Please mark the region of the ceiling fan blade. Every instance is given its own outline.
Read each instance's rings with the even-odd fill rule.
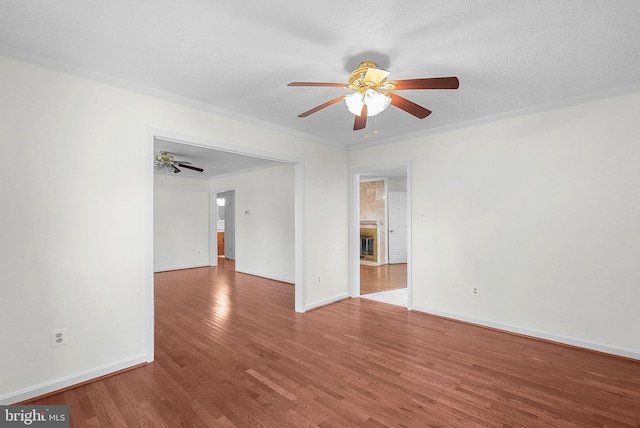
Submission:
[[[392,81],[396,86],[395,90],[427,89],[457,89],[459,86],[459,81],[457,77],[441,77],[437,78],[423,78]]]
[[[363,129],[366,127],[367,119],[367,113],[368,109],[366,104],[363,104],[363,106],[360,115],[356,115],[355,118],[353,130],[358,130]]]
[[[419,105],[412,102],[405,98],[393,93],[388,93],[391,98],[391,104],[413,115],[418,118],[423,119],[432,113],[431,111]]]
[[[345,95],[342,95],[313,108],[313,109],[307,111],[298,115],[298,117],[302,117],[300,118],[306,117],[320,110],[330,106],[344,99]]]
[[[286,85],[289,86],[296,86],[317,87],[339,87],[344,88],[346,85],[342,83],[337,83],[315,82],[292,82]]]
[[[174,173],[178,173],[182,171],[175,166],[176,165],[170,165],[172,166],[174,170],[173,171]]]
[[[188,165],[181,163],[177,163],[177,165],[181,166],[181,167],[193,170],[200,172],[201,172],[205,171],[201,168],[196,167]]]
[[[391,72],[384,70],[371,67],[368,68],[364,78],[364,82],[372,82],[377,85],[388,76]]]

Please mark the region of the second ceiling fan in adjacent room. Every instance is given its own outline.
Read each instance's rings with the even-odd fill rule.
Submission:
[[[198,167],[192,166],[190,162],[175,160],[172,155],[165,151],[161,151],[154,159],[155,168],[158,170],[163,170],[166,172],[180,173],[182,171],[177,167],[180,167],[200,172],[204,171],[203,169]]]

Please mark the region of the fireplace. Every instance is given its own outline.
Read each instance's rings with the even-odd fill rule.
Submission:
[[[380,238],[379,234],[382,222],[374,220],[362,220],[360,226],[360,260],[366,262],[378,264],[380,257]]]
[[[361,234],[360,238],[361,242],[360,258],[369,260],[376,261],[375,241],[375,237],[363,235]]]

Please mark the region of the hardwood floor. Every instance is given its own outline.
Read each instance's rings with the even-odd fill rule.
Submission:
[[[387,264],[379,266],[360,265],[360,294],[368,294],[382,291],[407,287],[407,264]]]
[[[43,399],[33,404],[69,404],[72,427],[261,427],[344,427],[348,426],[465,427],[640,427],[640,362],[535,340],[411,311],[399,307],[362,299],[349,299],[302,314],[294,313],[294,286],[233,272],[233,262],[226,262],[217,268],[201,268],[156,274],[156,362]]]

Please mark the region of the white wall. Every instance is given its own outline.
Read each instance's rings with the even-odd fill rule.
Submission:
[[[213,192],[231,189],[235,190],[235,225],[236,271],[292,283],[295,279],[294,197],[294,165],[285,164],[248,173],[234,175],[212,180]],[[251,211],[249,215],[244,214],[247,210]]]
[[[154,211],[153,264],[155,272],[204,266],[209,266],[210,226],[210,220],[209,216],[210,204],[209,180],[168,175],[154,175]]]
[[[412,161],[413,295],[414,309],[447,315],[629,356],[640,358],[640,238],[640,122],[637,117],[640,106],[640,94],[635,93],[487,123],[392,145],[375,147],[350,154],[351,168],[407,160]],[[471,296],[471,286],[479,286],[480,295]],[[417,220],[419,211],[426,212],[426,221]]]
[[[304,260],[307,306],[332,300],[348,292],[347,199],[347,156],[344,151],[195,109],[0,57],[0,140],[7,163],[0,168],[3,208],[0,212],[1,241],[0,325],[4,328],[3,345],[0,349],[0,404],[18,401],[151,359],[152,351],[145,340],[152,325],[147,325],[147,283],[153,270],[151,221],[153,214],[152,146],[151,129],[160,129],[194,137],[203,145],[225,144],[241,150],[248,147],[267,153],[298,158],[304,165],[304,239],[315,244],[307,246]],[[49,330],[67,327],[69,344],[58,348],[49,348]],[[325,272],[326,283],[317,284],[312,280],[318,272]],[[332,239],[328,240],[321,223],[333,226]]]
[[[387,181],[387,191],[407,191],[407,182],[406,178],[388,178]]]

